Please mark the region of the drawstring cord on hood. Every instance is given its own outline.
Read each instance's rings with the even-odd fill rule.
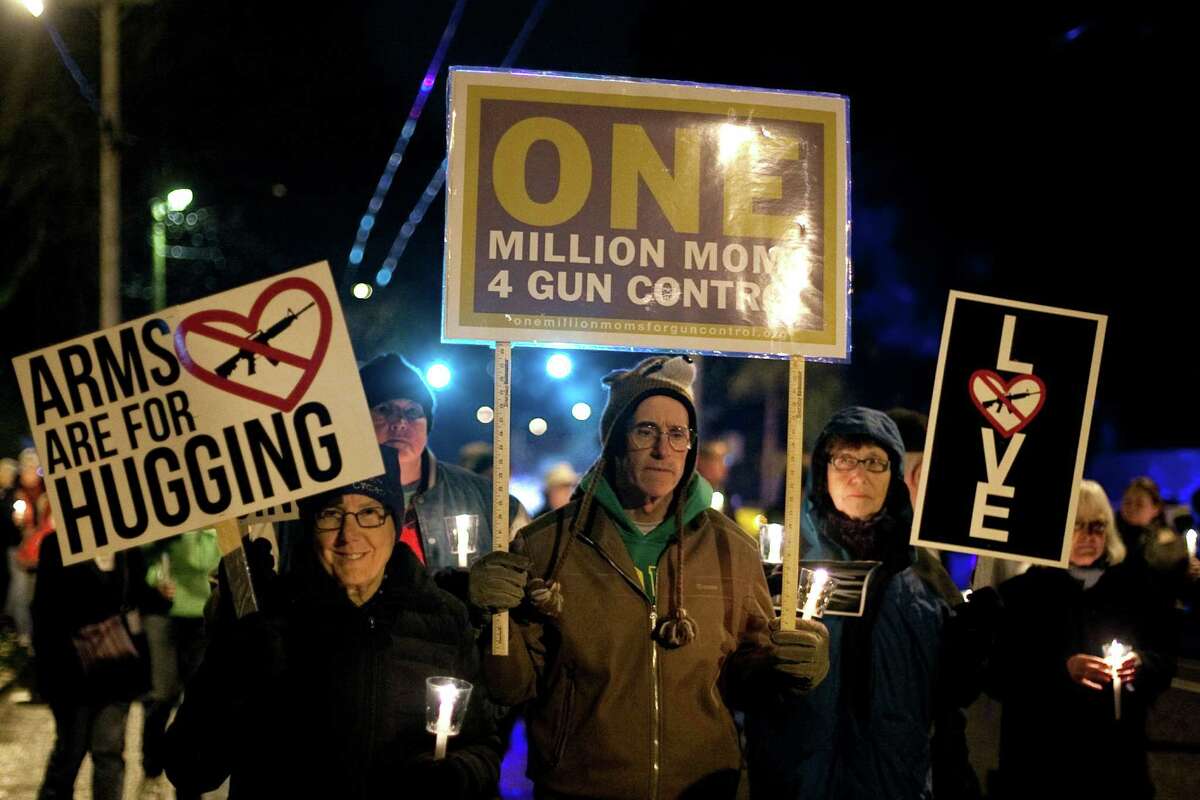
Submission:
[[[532,579],[528,585],[531,602],[538,611],[548,617],[556,617],[561,613],[564,601],[558,576],[562,564],[566,561],[573,543],[590,517],[596,488],[603,475],[607,459],[602,455],[589,472],[590,478],[580,501],[577,512],[568,528],[566,538],[546,577]],[[674,543],[677,553],[677,563],[671,587],[672,610],[660,619],[654,635],[662,646],[673,649],[686,645],[696,637],[698,630],[695,620],[689,616],[682,602],[683,570],[683,487],[679,487],[675,500],[675,532]]]

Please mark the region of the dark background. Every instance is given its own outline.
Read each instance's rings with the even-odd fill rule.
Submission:
[[[1183,117],[1191,97],[1190,23],[1145,3],[1086,13],[1055,5],[938,11],[856,7],[826,12],[793,5],[550,1],[516,67],[841,93],[849,97],[852,158],[852,364],[809,368],[808,442],[833,409],[848,402],[928,408],[947,292],[952,288],[1111,315],[1090,455],[1200,445],[1191,387],[1193,284],[1185,246],[1192,205],[1179,187],[1192,137]],[[161,0],[128,8],[122,18],[121,94],[124,120],[122,209],[124,312],[127,319],[148,312],[150,200],[178,183],[190,186],[206,220],[195,229],[173,231],[171,241],[216,248],[213,259],[168,261],[169,302],[176,303],[325,258],[340,278],[357,228],[450,14],[452,2],[351,2],[334,5],[224,0]],[[26,427],[8,358],[97,328],[97,122],[60,60],[43,25],[13,2],[0,6],[0,313],[6,325],[0,369],[0,452],[15,453]],[[447,459],[468,439],[491,437],[473,411],[491,398],[488,349],[439,344],[443,206],[439,196],[413,236],[390,284],[365,303],[344,298],[359,358],[398,348],[423,365],[441,357],[455,369],[455,382],[443,395],[433,445]],[[591,456],[596,420],[576,424],[566,414],[573,396],[600,405],[599,376],[633,359],[627,354],[582,355],[570,380],[552,385],[543,373],[543,351],[517,350],[514,371],[514,467],[532,475],[564,455],[583,468]],[[741,433],[750,459],[737,469],[747,495],[771,494],[759,477],[758,453],[781,435],[784,362],[706,358],[701,389],[705,429]],[[359,276],[372,276],[445,152],[444,66],[369,240]],[[534,6],[533,2],[469,2],[444,65],[497,66]],[[94,85],[99,81],[97,17],[91,8],[51,6],[46,14]],[[523,433],[524,421],[539,413],[551,426],[540,440]],[[769,481],[779,464],[766,460]]]

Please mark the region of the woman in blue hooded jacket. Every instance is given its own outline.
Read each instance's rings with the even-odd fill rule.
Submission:
[[[854,406],[837,412],[814,444],[808,494],[804,506],[804,560],[880,561],[869,581],[863,616],[824,616],[830,635],[830,671],[826,680],[809,694],[747,714],[748,759],[753,796],[779,798],[922,798],[930,796],[929,741],[934,682],[946,605],[914,571],[915,555],[909,544],[912,507],[902,476],[903,444],[894,422],[880,411]]]

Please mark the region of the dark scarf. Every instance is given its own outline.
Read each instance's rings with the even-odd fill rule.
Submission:
[[[882,596],[893,577],[912,564],[907,527],[885,508],[869,519],[856,521],[830,505],[822,511],[823,530],[828,538],[845,549],[852,559],[878,561],[882,564],[869,583],[864,615],[860,618],[847,618],[843,626],[841,669],[843,688],[841,699],[844,708],[860,720],[868,719],[872,700],[873,631],[882,603]]]

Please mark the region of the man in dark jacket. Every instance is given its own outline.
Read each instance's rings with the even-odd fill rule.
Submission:
[[[492,550],[492,485],[490,480],[455,465],[439,461],[428,446],[436,409],[436,398],[417,369],[401,355],[390,353],[376,357],[361,368],[360,374],[379,444],[394,448],[397,455],[404,502],[397,523],[400,540],[410,548],[431,574],[454,567],[457,562],[448,545],[445,518],[460,514],[475,514],[478,518],[478,553],[483,554]],[[518,500],[509,496],[510,535],[529,521],[528,515]]]
[[[256,541],[250,550],[262,611],[235,621],[225,608],[202,665],[168,734],[167,773],[173,784],[191,791],[209,791],[231,776],[231,798],[299,797],[360,798],[401,797],[492,797],[496,790],[501,749],[478,677],[478,655],[464,605],[436,587],[409,548],[396,546],[395,516],[402,503],[383,477],[360,482],[304,503],[304,518],[311,530],[308,548],[298,548],[290,574],[276,578]],[[434,738],[426,731],[425,680],[435,676],[458,677],[475,684],[462,733],[452,739],[446,759],[433,760]]]
[[[831,661],[829,677],[808,695],[747,711],[748,753],[752,790],[756,796],[794,800],[902,798],[929,797],[929,740],[933,686],[946,603],[914,571],[915,556],[910,546],[911,504],[902,471],[903,445],[895,424],[883,412],[853,406],[835,414],[814,444],[802,530],[805,559],[880,562],[868,583],[865,611],[861,617],[826,616]]]
[[[541,516],[518,536],[513,554],[496,552],[482,558],[471,570],[471,600],[484,609],[512,608],[508,657],[485,656],[485,674],[500,703],[526,703],[530,745],[529,770],[539,797],[638,798],[732,798],[738,790],[742,761],[732,710],[810,689],[824,677],[827,663],[825,628],[816,622],[798,622],[799,631],[777,631],[757,548],[728,518],[711,508],[711,486],[695,472],[696,414],[691,387],[695,370],[688,359],[654,357],[605,378],[611,394],[601,419],[601,453],[569,505]]]

